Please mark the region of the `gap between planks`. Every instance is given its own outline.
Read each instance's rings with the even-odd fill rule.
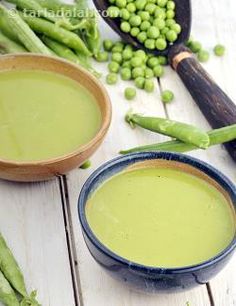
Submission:
[[[64,223],[68,253],[72,281],[74,297],[75,302],[75,306],[84,306],[81,286],[80,281],[79,269],[75,268],[78,264],[77,256],[76,251],[74,234],[73,229],[71,213],[70,204],[66,174],[61,176],[58,176],[59,190],[60,190],[61,200],[63,215]]]
[[[216,306],[214,300],[213,294],[211,288],[209,281],[205,286],[209,300],[210,304],[210,306]],[[163,87],[161,81],[161,79],[159,78],[157,78],[157,86],[159,91],[160,97],[162,92],[163,91]],[[165,115],[167,119],[171,119],[170,116],[168,109],[166,106],[166,104],[162,102],[165,113]]]

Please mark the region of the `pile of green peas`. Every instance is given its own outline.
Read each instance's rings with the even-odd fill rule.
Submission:
[[[153,50],[157,49],[161,51],[166,49],[168,45],[176,41],[181,31],[181,27],[175,20],[175,2],[171,0],[108,0],[111,5],[109,7],[107,11],[108,16],[112,18],[120,18],[121,22],[120,27],[122,31],[129,34],[134,37],[148,49]]]
[[[155,87],[154,82],[155,78],[159,78],[163,76],[164,72],[164,68],[163,66],[167,64],[167,58],[163,56],[155,56],[152,54],[148,54],[142,50],[135,50],[131,45],[123,43],[122,41],[114,42],[108,39],[103,41],[103,45],[104,51],[102,51],[97,55],[96,60],[100,62],[108,62],[108,67],[109,73],[106,77],[106,81],[108,85],[116,84],[118,80],[118,75],[123,81],[133,80],[136,87],[144,90],[147,92],[153,92]],[[129,100],[133,99],[136,95],[132,89],[132,95],[130,90],[124,92],[125,97]]]

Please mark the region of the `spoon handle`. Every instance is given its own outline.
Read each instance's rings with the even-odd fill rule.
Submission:
[[[203,68],[197,60],[193,56],[190,50],[183,45],[177,45],[172,47],[169,56],[169,60],[172,66],[176,71],[204,115],[213,128],[218,128],[234,124],[236,123],[236,105],[223,91],[214,81]],[[236,161],[236,140],[224,144],[232,158]]]

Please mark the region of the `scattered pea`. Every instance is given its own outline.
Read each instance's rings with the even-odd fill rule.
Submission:
[[[116,73],[109,73],[108,75],[107,73],[106,79],[106,83],[110,85],[116,84],[118,80],[118,77]]]
[[[209,59],[209,52],[205,50],[201,49],[203,50],[201,50],[197,53],[197,57],[200,62],[207,62]]]
[[[145,73],[144,74],[144,69],[141,67],[136,67],[132,69],[132,78],[135,79],[139,77],[144,77]]]
[[[144,88],[146,92],[153,92],[154,90],[154,84],[153,80],[149,79],[146,79],[144,84]]]
[[[159,61],[157,57],[152,57],[148,59],[147,63],[148,67],[152,68],[159,64]]]
[[[103,46],[104,50],[110,52],[114,44],[113,43],[110,39],[107,39],[103,41]]]
[[[87,160],[87,161],[83,163],[80,167],[80,169],[84,169],[83,170],[90,168],[88,167],[91,167],[92,164],[90,160]]]
[[[140,29],[137,27],[133,27],[130,31],[131,36],[136,37],[137,37],[138,33],[139,35]]]
[[[127,67],[128,68],[122,68],[120,74],[121,72],[121,76],[122,80],[130,80],[131,78],[131,69]]]
[[[214,48],[214,53],[216,56],[220,56],[219,57],[224,55],[225,53],[225,47],[223,45],[219,44],[217,44]]]
[[[107,62],[109,58],[109,55],[107,51],[103,51],[99,52],[96,56],[97,57],[95,57],[98,62]]]
[[[120,26],[121,30],[125,33],[129,33],[131,29],[130,23],[127,21],[122,21]]]
[[[157,66],[153,67],[153,72],[155,77],[159,77],[163,76],[164,72],[164,70],[162,66],[160,65],[155,65]]]
[[[112,61],[116,62],[120,64],[121,64],[122,60],[122,54],[118,52],[114,52],[112,55],[111,60],[112,58]]]
[[[144,71],[145,75],[145,78],[148,79],[155,77],[154,76],[153,70],[150,68],[146,67]]]
[[[198,53],[202,48],[202,46],[200,42],[196,41],[192,41],[189,43],[189,47],[193,53]]]
[[[119,17],[120,13],[120,11],[118,7],[114,6],[109,6],[111,7],[108,7],[107,11],[107,15],[111,18],[115,18]]]
[[[111,61],[108,65],[108,67],[109,71],[114,73],[118,73],[120,66],[117,62]]]
[[[138,57],[142,58],[143,61],[147,60],[146,59],[146,55],[145,51],[141,50],[138,50],[134,52],[134,55]]]
[[[132,58],[133,54],[133,52],[132,51],[128,49],[124,49],[122,54],[123,60],[128,60]]]
[[[142,89],[144,88],[145,78],[141,76],[136,78],[135,79],[135,84],[137,88]]]
[[[160,65],[167,65],[168,62],[167,57],[163,56],[158,56],[158,60]]]
[[[174,95],[172,91],[168,90],[164,90],[161,95],[161,98],[162,102],[167,103],[169,103],[173,101],[174,97]]]
[[[136,94],[136,89],[132,87],[127,87],[124,92],[125,97],[127,100],[131,100],[135,98]]]
[[[142,65],[142,58],[137,56],[136,56],[131,59],[131,63],[132,67],[138,67]]]

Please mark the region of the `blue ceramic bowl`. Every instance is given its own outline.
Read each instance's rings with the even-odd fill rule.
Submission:
[[[96,170],[89,178],[84,185],[80,194],[78,205],[79,216],[85,241],[88,248],[93,258],[113,276],[122,281],[130,284],[137,289],[150,292],[171,291],[181,290],[190,288],[200,284],[205,284],[223,268],[229,260],[232,255],[236,247],[236,235],[230,244],[218,255],[200,264],[181,268],[169,268],[167,269],[155,267],[150,267],[131,262],[114,253],[102,244],[96,237],[92,231],[86,219],[85,210],[86,203],[89,196],[103,181],[114,175],[135,163],[157,160],[162,160],[178,162],[199,170],[218,183],[226,192],[231,199],[236,210],[236,187],[231,181],[215,168],[197,159],[185,155],[166,152],[148,152],[142,153],[132,154],[117,158],[108,162]]]

